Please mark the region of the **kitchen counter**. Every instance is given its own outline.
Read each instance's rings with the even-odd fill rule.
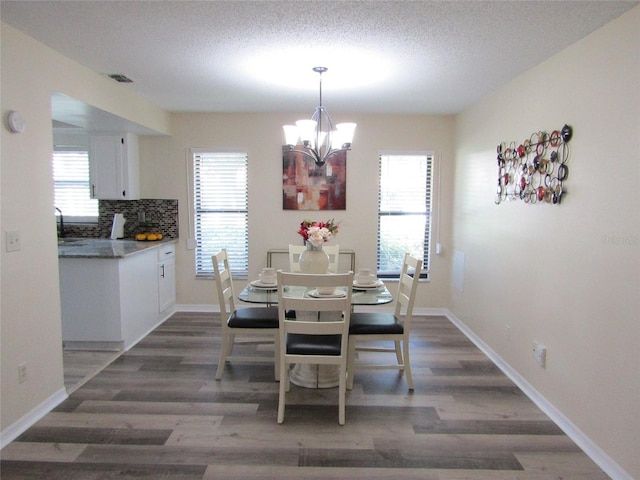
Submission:
[[[165,239],[158,241],[113,240],[107,239],[77,238],[69,238],[67,239],[60,239],[58,243],[58,254],[59,258],[91,258],[114,259],[120,259],[157,247],[172,243],[177,243],[177,239]]]
[[[176,240],[172,239],[150,242],[141,242],[130,240],[90,239],[70,238],[61,240],[59,247],[59,268],[63,342],[66,349],[127,350],[143,338],[173,313],[176,299],[175,272],[175,260]]]

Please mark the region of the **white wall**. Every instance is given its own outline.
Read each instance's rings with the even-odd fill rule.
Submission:
[[[1,24],[1,107],[3,120],[11,109],[20,111],[26,120],[26,131],[21,134],[10,133],[3,121],[1,139],[1,221],[2,245],[0,249],[1,283],[0,333],[1,339],[1,425],[3,432],[28,414],[64,398],[57,247],[51,164],[52,144],[51,93],[61,92],[161,132],[168,131],[169,119],[167,114],[121,86],[67,59],[9,26]],[[23,248],[18,252],[6,253],[4,231],[20,231]],[[27,363],[27,382],[18,383],[18,365]]]
[[[458,117],[454,214],[454,248],[464,255],[464,290],[452,289],[452,312],[634,478],[640,478],[640,376],[637,369],[640,364],[640,95],[640,6],[631,11],[503,87]],[[561,205],[527,205],[520,201],[495,205],[496,177],[496,144],[506,140],[522,141],[535,131],[559,129],[566,122],[573,127],[567,194]],[[538,368],[532,356],[532,343],[535,339],[548,347],[547,369]],[[506,340],[505,325],[510,325],[510,338]]]
[[[449,300],[450,229],[451,219],[446,213],[451,210],[453,167],[453,118],[449,116],[404,116],[382,115],[377,116],[335,115],[335,122],[352,120],[358,123],[353,148],[347,159],[347,209],[342,211],[283,211],[282,206],[282,125],[311,115],[312,111],[298,114],[172,114],[172,137],[162,139],[152,138],[140,139],[142,191],[145,197],[178,198],[180,208],[180,239],[177,249],[178,304],[194,306],[217,304],[212,280],[196,280],[194,274],[194,251],[186,249],[186,240],[189,235],[187,201],[187,155],[189,147],[238,148],[249,153],[249,275],[256,275],[266,262],[268,248],[286,248],[289,243],[300,244],[302,240],[296,232],[303,218],[321,220],[332,218],[342,222],[340,232],[331,242],[356,251],[356,267],[375,267],[377,223],[378,151],[383,150],[435,150],[441,160],[442,190],[440,197],[444,214],[441,222],[434,220],[434,242],[439,232],[443,250],[442,256],[435,256],[432,248],[431,282],[420,284],[416,308],[445,307]],[[390,288],[395,289],[397,284],[390,283]],[[436,184],[435,201],[439,194]]]

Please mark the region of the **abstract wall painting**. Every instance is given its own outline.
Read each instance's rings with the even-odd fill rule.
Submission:
[[[315,211],[326,210],[346,210],[346,151],[340,152],[328,159],[324,166],[318,167],[313,160],[301,153],[289,150],[284,146],[283,151],[283,210]]]

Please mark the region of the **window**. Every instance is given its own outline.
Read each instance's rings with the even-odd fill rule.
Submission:
[[[196,248],[196,276],[213,276],[211,256],[226,247],[228,253],[230,266],[233,276],[247,276],[248,272],[248,182],[247,176],[248,162],[246,153],[234,152],[221,152],[198,150],[192,150],[194,170],[194,217]]]
[[[423,259],[423,272],[420,276],[426,278],[429,266],[429,250],[431,223],[433,154],[383,154],[379,158],[378,240],[377,253],[377,267],[379,276],[385,278],[399,278],[405,251]]]
[[[98,223],[98,200],[91,198],[88,151],[84,149],[73,150],[66,149],[54,151],[53,156],[54,200],[54,205],[61,210],[64,217],[64,221],[70,223]]]

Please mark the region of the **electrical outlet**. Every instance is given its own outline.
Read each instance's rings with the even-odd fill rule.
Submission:
[[[25,363],[20,363],[18,367],[18,382],[20,383],[24,383],[27,379],[27,364]]]
[[[6,239],[6,252],[13,252],[21,250],[21,237],[19,231],[5,231]]]
[[[533,348],[534,357],[538,365],[542,368],[546,368],[546,359],[547,347],[534,341]]]

